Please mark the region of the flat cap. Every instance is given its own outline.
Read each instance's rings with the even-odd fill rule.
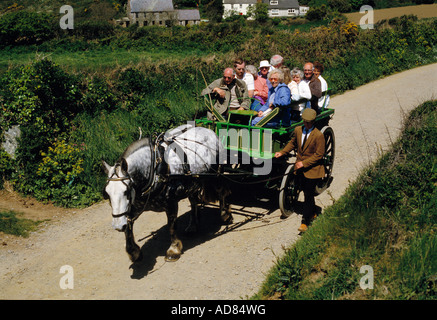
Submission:
[[[305,108],[302,114],[302,119],[305,121],[313,121],[317,118],[316,117],[317,114],[315,110],[310,108]]]

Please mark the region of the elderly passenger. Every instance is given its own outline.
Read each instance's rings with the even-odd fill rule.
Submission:
[[[322,92],[326,92],[328,89],[328,85],[326,81],[322,76],[324,69],[324,65],[319,62],[315,61],[317,62],[314,62],[314,70],[313,72],[316,77],[320,80],[321,84],[321,88]],[[318,101],[318,104],[319,108],[326,107],[329,105],[330,98],[328,94],[324,94]]]
[[[304,75],[303,71],[298,68],[294,68],[291,72],[292,82],[288,85],[290,89],[291,93],[291,100],[294,102],[304,99],[311,100],[311,92],[307,82],[303,81]],[[305,108],[306,102],[302,102],[300,103],[292,103],[291,115],[292,121],[300,121],[300,117],[303,110]]]
[[[251,74],[254,78],[254,93],[252,101],[251,108],[252,110],[259,111],[262,106],[266,103],[268,96],[268,87],[266,81],[263,77],[259,76],[256,67],[252,65],[248,65],[247,67],[246,65],[246,71]]]
[[[290,90],[287,85],[283,83],[284,75],[281,69],[274,69],[268,74],[268,78],[272,85],[272,88],[269,89],[268,99],[266,103],[259,112],[257,117],[252,121],[252,125],[254,125],[258,122],[275,108],[280,108],[279,114],[277,115],[264,126],[267,127],[290,126],[290,113],[291,95]]]
[[[213,107],[221,114],[225,116],[227,115],[229,110],[239,110],[250,109],[250,100],[248,93],[247,86],[245,82],[235,78],[235,71],[231,68],[226,68],[223,73],[223,77],[214,81],[210,84],[201,92],[201,96],[210,95],[211,99],[215,102]],[[212,119],[214,115],[210,112],[208,112],[208,118]]]
[[[311,99],[310,104],[312,109],[314,109],[317,113],[319,112],[318,101],[322,96],[321,82],[318,77],[314,74],[314,67],[313,63],[309,62],[304,65],[304,77],[303,81],[307,82],[310,88],[312,96]]]

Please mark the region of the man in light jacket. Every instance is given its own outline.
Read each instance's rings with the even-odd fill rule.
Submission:
[[[249,110],[250,108],[251,101],[249,97],[247,87],[245,82],[235,78],[235,71],[231,68],[226,68],[223,73],[223,78],[220,78],[214,81],[210,84],[201,92],[201,96],[210,95],[211,99],[215,102],[213,107],[222,115],[227,116],[228,110]],[[212,113],[208,111],[208,118],[212,120],[213,116]]]

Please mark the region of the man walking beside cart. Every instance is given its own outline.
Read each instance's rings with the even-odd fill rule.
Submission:
[[[302,117],[304,125],[296,128],[293,133],[292,138],[288,144],[280,151],[275,153],[275,157],[278,158],[290,153],[293,150],[297,150],[295,167],[294,173],[289,174],[296,174],[300,182],[301,189],[304,194],[304,205],[302,223],[298,230],[302,232],[306,231],[313,218],[315,217],[315,204],[316,186],[325,175],[325,170],[322,161],[325,151],[325,141],[324,134],[314,126],[317,113],[314,109],[307,108],[302,112]]]

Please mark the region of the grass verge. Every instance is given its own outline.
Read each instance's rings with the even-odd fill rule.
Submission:
[[[393,144],[391,151],[386,153],[374,164],[365,169],[356,181],[349,187],[344,195],[316,219],[309,231],[298,241],[286,251],[269,273],[261,289],[254,299],[347,299],[435,299],[437,295],[436,285],[437,279],[437,238],[436,233],[437,205],[437,100],[424,103],[416,108],[405,121],[403,133],[399,140]],[[363,266],[370,267],[373,272],[373,289],[362,289],[369,285],[369,274],[361,271]]]
[[[35,230],[42,221],[35,221],[30,219],[20,218],[21,214],[16,212],[10,211],[0,211],[0,232],[17,236],[28,237],[30,233]]]

